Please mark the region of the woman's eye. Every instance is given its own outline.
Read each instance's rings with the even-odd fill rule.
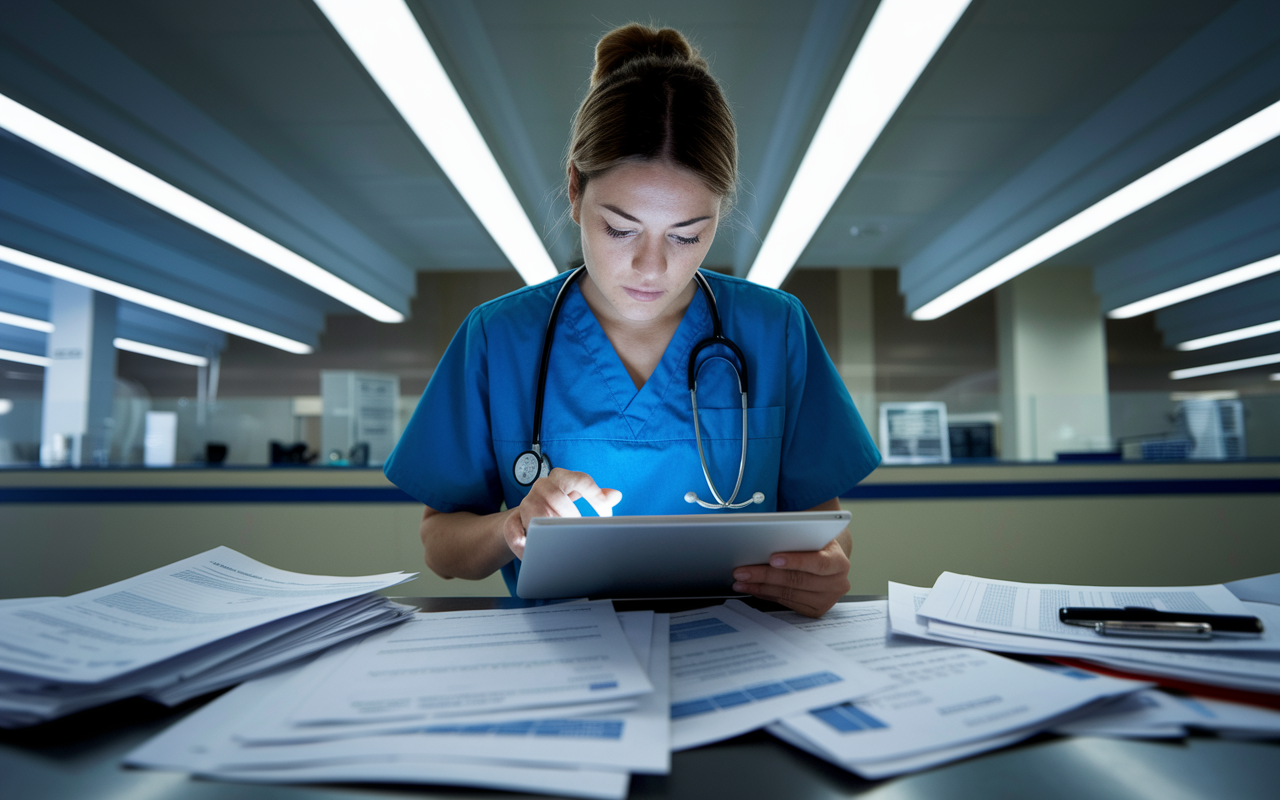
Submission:
[[[679,236],[673,234],[673,238],[678,244],[685,245],[692,245],[700,242],[700,236],[686,237]]]
[[[608,236],[615,238],[623,238],[631,234],[631,231],[614,229],[609,223],[605,223],[605,229]]]

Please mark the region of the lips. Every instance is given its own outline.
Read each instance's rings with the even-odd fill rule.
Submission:
[[[624,291],[634,300],[642,302],[651,302],[657,300],[663,296],[664,292],[660,290],[654,291],[649,291],[627,287],[623,287]]]

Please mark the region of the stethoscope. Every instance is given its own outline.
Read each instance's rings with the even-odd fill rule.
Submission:
[[[698,271],[693,278],[706,297],[713,324],[712,335],[696,344],[689,357],[688,380],[699,460],[710,491],[716,502],[703,501],[692,490],[684,495],[685,501],[710,509],[737,509],[764,502],[764,494],[756,491],[748,501],[734,503],[742,484],[747,454],[748,434],[747,411],[748,407],[747,370],[745,359],[740,348],[723,334],[715,296],[706,278]],[[743,417],[741,456],[737,480],[732,494],[725,500],[718,490],[710,474],[703,448],[697,406],[697,377],[703,365],[716,359],[727,362],[735,372],[740,390]],[[551,348],[560,309],[569,289],[586,271],[583,265],[573,271],[563,283],[554,301],[544,336],[536,395],[531,448],[519,454],[513,465],[513,475],[518,485],[530,486],[538,479],[547,477],[552,468],[549,457],[542,452],[540,438],[544,396]],[[696,360],[701,351],[713,345],[722,345],[728,348],[737,360],[737,364],[723,356],[711,356],[700,366]]]

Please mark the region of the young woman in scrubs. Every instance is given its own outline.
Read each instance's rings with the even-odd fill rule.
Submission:
[[[574,120],[566,169],[572,220],[580,227],[586,274],[567,288],[555,327],[545,386],[540,446],[555,467],[528,487],[517,484],[512,465],[530,447],[541,352],[554,300],[568,275],[513,292],[474,309],[446,351],[385,470],[389,479],[426,505],[420,529],[428,566],[442,577],[480,579],[500,569],[514,594],[527,525],[535,517],[720,513],[685,501],[688,492],[710,497],[696,444],[687,375],[691,350],[713,332],[709,304],[694,279],[728,209],[737,181],[736,133],[730,108],[703,60],[677,31],[629,24],[601,38],[589,90]],[[804,308],[792,295],[705,271],[727,336],[744,354],[749,393],[747,458],[739,500],[763,493],[763,501],[743,511],[839,510],[838,498],[875,468],[880,458]],[[735,569],[733,589],[782,603],[804,614],[820,616],[847,592],[851,541],[847,530],[820,551],[773,554],[769,563]],[[741,399],[729,349],[716,345],[698,354],[698,412],[708,469],[721,491],[736,484],[743,444]]]

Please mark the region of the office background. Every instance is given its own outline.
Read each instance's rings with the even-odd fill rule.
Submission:
[[[1270,2],[1041,2],[974,0],[940,44],[847,182],[781,286],[804,301],[881,449],[880,410],[891,403],[945,403],[949,463],[884,466],[844,502],[855,514],[854,591],[883,592],[885,579],[929,584],[942,568],[1021,580],[1092,583],[1215,582],[1280,570],[1280,354],[1280,249],[1280,140],[1265,141],[934,319],[922,318],[1001,259],[1280,101],[1280,8]],[[15,133],[9,105],[0,139],[0,536],[5,540],[0,595],[60,594],[84,589],[224,543],[280,567],[336,574],[418,568],[417,508],[384,482],[359,435],[331,429],[341,376],[383,382],[383,438],[399,430],[458,324],[474,305],[524,285],[520,261],[486,223],[327,17],[308,0],[225,2],[25,0],[0,15],[0,94],[230,216],[373,300],[365,309],[284,272],[278,262],[223,240]],[[717,238],[706,267],[748,277],[876,7],[875,2],[408,2],[553,266],[563,270],[577,255],[560,182],[569,121],[586,87],[595,39],[610,26],[638,19],[680,28],[705,52],[739,117],[742,183],[735,212]],[[402,591],[412,594],[503,594],[501,582],[448,583],[426,576]],[[49,263],[149,294],[120,296],[36,267]],[[147,304],[155,296],[240,324],[234,332]],[[148,467],[148,420],[153,444],[167,445],[173,468]],[[1209,289],[1158,308],[1148,300]],[[1225,364],[1233,368],[1188,377],[1179,371]]]

